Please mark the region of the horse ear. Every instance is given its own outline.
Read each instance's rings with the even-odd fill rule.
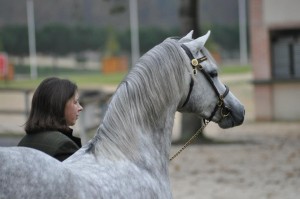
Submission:
[[[182,43],[192,40],[193,30],[191,30],[187,35],[181,38],[181,39],[177,42]]]
[[[210,35],[210,31],[209,30],[206,34],[194,40],[184,43],[184,45],[186,45],[188,47],[195,57],[198,53],[204,46],[206,42]]]
[[[204,46],[209,37],[211,32],[210,33],[210,29],[205,35],[200,37],[195,40],[198,44],[199,43],[200,48],[202,49]]]

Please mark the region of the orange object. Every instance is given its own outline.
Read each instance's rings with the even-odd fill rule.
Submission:
[[[128,69],[128,61],[127,57],[123,56],[121,57],[107,57],[102,59],[102,72],[105,74],[111,73],[126,72]]]

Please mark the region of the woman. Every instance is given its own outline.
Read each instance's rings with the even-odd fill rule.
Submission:
[[[81,142],[80,138],[74,137],[72,134],[73,130],[68,126],[73,126],[76,122],[80,111],[83,109],[79,102],[79,96],[77,88],[77,85],[66,79],[61,79],[54,77],[43,80],[36,90],[33,96],[30,114],[25,126],[26,135],[23,137],[18,146],[30,147],[44,152],[58,160],[63,161],[78,150],[81,146]]]

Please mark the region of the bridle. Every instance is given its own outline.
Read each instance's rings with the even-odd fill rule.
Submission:
[[[227,116],[231,113],[230,108],[225,105],[224,100],[226,96],[227,96],[229,92],[229,88],[225,85],[225,90],[223,94],[220,94],[212,79],[209,74],[205,71],[203,66],[200,64],[207,59],[206,55],[198,59],[195,59],[192,54],[188,47],[183,44],[181,46],[185,51],[191,61],[191,65],[193,69],[193,74],[196,75],[198,70],[201,72],[208,81],[216,94],[218,98],[218,101],[214,109],[211,114],[207,119],[210,122],[216,113],[219,108],[222,118],[228,117]],[[192,90],[193,90],[194,82],[193,78],[191,78],[190,86],[188,95],[185,101],[181,107],[182,108],[188,103]]]
[[[207,119],[203,119],[203,121],[204,125],[191,137],[177,153],[170,158],[170,162],[172,160],[180,154],[203,130],[212,119],[220,108],[221,120],[231,114],[231,109],[225,105],[224,100],[226,96],[227,96],[229,92],[229,88],[225,85],[225,90],[223,94],[220,94],[212,79],[209,74],[205,71],[203,66],[200,64],[207,59],[206,55],[198,59],[195,59],[188,47],[183,44],[181,46],[184,50],[190,59],[191,61],[191,65],[193,69],[193,75],[196,75],[198,70],[201,72],[208,81],[216,94],[218,98],[218,101],[214,109],[211,114]],[[194,86],[194,81],[192,77],[191,79],[189,89],[189,91],[186,99],[181,107],[182,108],[187,104],[189,100]]]

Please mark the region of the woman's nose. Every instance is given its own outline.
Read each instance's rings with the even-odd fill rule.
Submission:
[[[83,110],[83,108],[79,103],[79,107],[78,110],[81,111]]]

